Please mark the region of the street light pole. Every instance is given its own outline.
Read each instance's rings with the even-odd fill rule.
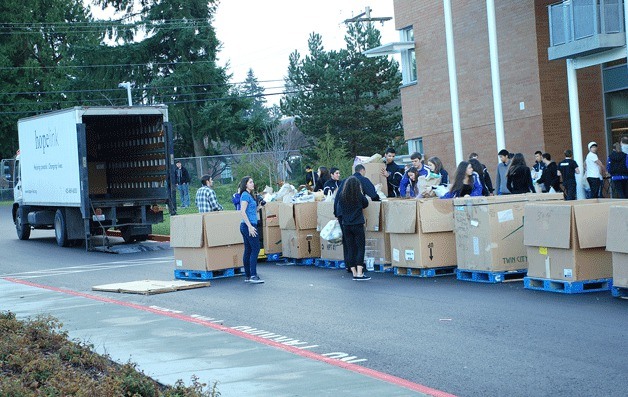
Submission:
[[[131,83],[129,82],[121,82],[123,83],[119,83],[118,86],[120,88],[126,88],[127,92],[128,102],[128,106],[132,106],[131,86]]]

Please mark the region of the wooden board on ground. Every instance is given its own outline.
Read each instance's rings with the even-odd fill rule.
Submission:
[[[101,285],[92,287],[92,290],[96,291],[125,293],[132,293],[148,295],[172,292],[182,290],[206,287],[210,286],[210,282],[196,282],[181,280],[164,281],[156,280],[142,280],[138,281]]]

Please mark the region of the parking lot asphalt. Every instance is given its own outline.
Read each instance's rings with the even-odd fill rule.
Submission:
[[[60,320],[71,338],[92,344],[98,353],[107,354],[115,361],[136,363],[139,369],[159,382],[172,385],[180,379],[189,384],[193,376],[208,384],[217,382],[217,388],[223,396],[366,396],[452,396],[447,393],[380,372],[265,338],[261,335],[253,335],[199,318],[95,295],[13,279],[0,279],[0,310],[13,312],[20,318],[31,318],[41,315],[51,315]]]

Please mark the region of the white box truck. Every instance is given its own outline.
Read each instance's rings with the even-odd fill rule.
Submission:
[[[64,246],[85,241],[86,248],[90,250],[90,236],[103,235],[109,229],[118,229],[126,242],[146,240],[152,231],[152,225],[163,221],[163,209],[166,204],[171,212],[175,212],[174,164],[173,135],[166,106],[139,106],[135,107],[74,107],[18,120],[19,153],[16,157],[15,168],[13,218],[19,239],[28,240],[32,229],[54,229],[57,245]]]

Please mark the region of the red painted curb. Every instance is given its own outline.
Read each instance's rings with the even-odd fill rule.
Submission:
[[[177,313],[167,312],[136,304],[99,296],[66,289],[38,284],[23,280],[11,278],[3,278],[3,280],[15,283],[85,298],[97,301],[119,305],[188,322],[197,324],[236,336],[270,346],[284,350],[303,357],[323,362],[339,367],[399,386],[435,397],[456,397],[455,395],[435,389],[395,376],[360,366],[356,364],[344,362],[336,359],[326,357],[314,352],[303,350],[274,341],[266,339],[221,325],[209,322],[186,315]]]

